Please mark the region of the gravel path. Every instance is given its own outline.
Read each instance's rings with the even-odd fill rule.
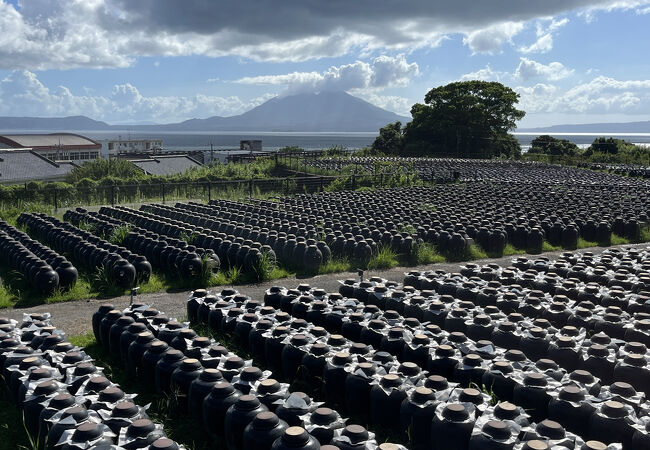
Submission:
[[[40,312],[48,312],[52,314],[53,325],[71,335],[83,334],[91,331],[91,317],[101,303],[110,303],[121,309],[126,307],[129,303],[129,296],[124,296],[111,299],[94,299],[52,304],[26,308],[14,308],[0,311],[0,315],[20,320],[23,313]],[[302,283],[308,283],[313,286],[325,289],[329,292],[338,292],[338,280],[358,276],[355,272],[330,274],[306,278],[288,278],[257,284],[231,286],[243,294],[261,300],[269,287],[277,285],[293,288]],[[170,317],[185,317],[186,313],[185,304],[190,290],[180,292],[165,292],[141,295],[137,297],[137,301],[148,304],[164,312]],[[405,273],[411,270],[442,269],[451,272],[457,272],[463,263],[441,263],[426,266],[414,267],[397,267],[389,270],[365,271],[363,277],[379,276],[389,280],[402,281]],[[514,256],[509,256],[500,258],[475,261],[480,264],[486,264],[492,262],[502,265],[509,265]],[[589,251],[595,254],[603,252],[606,248],[598,247],[578,250],[578,254]],[[558,256],[562,251],[543,254],[552,259]],[[636,245],[626,245],[618,247],[633,247]],[[213,288],[217,290],[225,288],[224,286]],[[643,246],[648,244],[638,244],[637,246]]]

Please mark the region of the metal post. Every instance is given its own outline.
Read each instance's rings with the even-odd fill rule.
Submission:
[[[111,206],[114,206],[115,202],[115,185],[113,184],[111,184]]]
[[[54,207],[55,211],[58,210],[58,206],[57,191],[56,186],[54,189]]]
[[[208,199],[210,203],[211,200],[211,183],[212,182],[208,181]]]
[[[161,184],[162,194],[162,202],[164,205],[165,201],[165,184],[163,183]]]
[[[250,179],[249,188],[249,197],[253,198],[253,191],[254,179],[252,178]]]

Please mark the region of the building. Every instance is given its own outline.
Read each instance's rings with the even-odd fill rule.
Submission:
[[[240,150],[244,150],[253,152],[257,152],[262,151],[262,140],[240,140]]]
[[[30,149],[0,149],[0,183],[5,184],[11,184],[24,183],[32,181],[56,181],[63,180],[65,176],[77,165],[71,162],[55,162]]]
[[[110,140],[104,143],[102,147],[102,156],[106,158],[114,156],[118,156],[134,154],[158,154],[162,152],[163,148],[163,143],[162,139],[119,139],[115,140]]]
[[[79,161],[92,160],[96,159],[100,156],[101,144],[91,139],[80,135],[68,133],[53,133],[51,134],[12,134],[0,135],[0,146],[7,148],[20,149],[28,148],[32,151],[44,157],[56,162],[61,161]]]
[[[203,165],[191,157],[183,155],[161,156],[157,156],[144,159],[129,160],[148,175],[154,175],[163,176],[183,173],[194,168],[199,168]]]

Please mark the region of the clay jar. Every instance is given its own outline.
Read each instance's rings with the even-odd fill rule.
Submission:
[[[226,446],[230,450],[239,450],[243,448],[243,435],[246,428],[260,412],[269,411],[256,397],[249,395],[243,395],[228,409],[225,416],[224,425]]]
[[[245,427],[243,435],[243,450],[269,450],[277,438],[283,435],[288,426],[285,422],[281,420],[273,413],[269,411],[264,411],[257,414],[253,420]]]

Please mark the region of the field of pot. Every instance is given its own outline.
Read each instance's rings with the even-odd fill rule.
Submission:
[[[555,259],[515,257],[509,266],[464,264],[457,273],[432,270],[406,272],[403,281],[378,278],[341,280],[339,292],[329,292],[307,284],[270,288],[262,298],[252,298],[232,289],[192,291],[187,302],[187,322],[181,322],[146,304],[135,303],[121,311],[106,303],[92,317],[92,337],[83,349],[72,345],[50,323],[49,314],[25,315],[22,323],[1,319],[0,361],[9,398],[23,411],[30,436],[39,430],[36,447],[75,449],[97,444],[116,444],[126,448],[176,448],[170,437],[194,448],[259,449],[510,449],[650,449],[650,363],[650,247],[608,249],[600,254],[565,252]],[[111,382],[106,374],[119,374],[135,386],[136,399]],[[139,397],[164,399],[165,407],[141,408]],[[176,426],[183,421],[183,434]]]
[[[43,302],[51,298],[84,298],[93,295],[118,295],[139,284],[147,292],[172,286],[189,288],[252,282],[280,278],[297,272],[301,276],[370,268],[423,265],[443,261],[460,261],[507,255],[650,241],[650,184],[644,180],[602,172],[536,163],[409,158],[397,160],[401,164],[418,164],[433,170],[459,172],[459,179],[472,181],[406,187],[324,192],[238,201],[218,199],[207,203],[145,204],[136,209],[123,206],[103,206],[97,212],[79,208],[66,211],[62,220],[42,213],[23,213],[17,218],[16,228],[6,223],[0,224],[0,244],[8,271],[3,274],[6,286],[12,287],[12,278],[20,278]],[[343,161],[370,167],[382,158],[350,158]],[[77,293],[65,295],[79,283],[85,287]],[[329,160],[312,159],[312,164],[329,164]]]
[[[629,165],[595,165],[587,164],[583,166],[598,170],[609,170],[612,174],[592,172],[578,168],[556,165],[533,161],[491,160],[448,158],[379,157],[351,157],[349,158],[335,158],[305,159],[305,166],[313,171],[331,174],[337,174],[349,172],[366,173],[385,173],[398,170],[417,173],[421,180],[433,182],[466,181],[510,182],[517,181],[523,182],[542,179],[546,182],[569,184],[577,182],[597,182],[601,183],[620,182],[618,175],[623,175],[643,177],[648,168]]]
[[[602,163],[582,163],[578,166],[594,170],[605,171],[616,174],[621,176],[638,177],[646,179],[650,179],[650,166],[635,164],[624,164]]]

